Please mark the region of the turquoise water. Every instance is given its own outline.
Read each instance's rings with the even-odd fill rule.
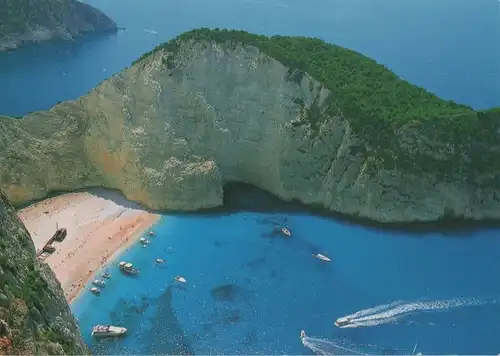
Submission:
[[[6,54],[0,52],[0,114],[21,115],[34,110],[47,109],[58,101],[74,99],[86,93],[101,81],[129,65],[143,53],[187,30],[201,26],[238,28],[258,33],[314,36],[358,51],[373,58],[394,70],[398,75],[443,97],[478,108],[500,107],[500,3],[496,0],[260,0],[142,0],[88,0],[87,2],[104,11],[126,29],[113,35],[87,37],[72,43],[45,43]]]
[[[95,354],[221,354],[310,354],[314,352],[347,353],[342,347],[361,353],[409,353],[418,342],[418,352],[427,353],[497,354],[500,349],[500,328],[498,324],[500,288],[499,270],[500,240],[490,231],[478,231],[459,238],[441,234],[411,235],[364,228],[306,215],[237,213],[229,215],[209,216],[165,216],[154,228],[156,235],[145,249],[136,244],[120,258],[134,263],[142,272],[137,278],[122,275],[114,266],[109,268],[113,275],[99,297],[86,291],[72,306],[86,340]],[[129,327],[129,336],[118,340],[95,341],[90,338],[91,325],[108,323]],[[358,327],[340,329],[333,326],[335,318],[397,301],[400,303],[353,319]],[[291,227],[292,238],[284,238],[276,228],[277,224]],[[318,252],[327,254],[333,260],[329,264],[311,256]],[[172,282],[175,275],[183,275],[188,281],[184,286]],[[311,336],[302,344],[298,336],[302,328]],[[168,259],[165,265],[158,266],[153,262],[158,257]]]

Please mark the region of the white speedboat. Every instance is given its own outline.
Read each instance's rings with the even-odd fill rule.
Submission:
[[[174,280],[181,283],[186,283],[187,281],[184,277],[180,276],[176,276],[175,278],[174,276]]]
[[[114,337],[124,335],[127,331],[127,329],[123,327],[120,327],[108,325],[105,326],[101,325],[97,325],[93,327],[92,331],[91,336],[96,337]]]
[[[291,235],[291,234],[290,230],[285,227],[284,226],[281,230],[285,236],[286,235],[288,237],[292,236]]]
[[[301,330],[300,337],[302,341],[306,336],[306,334],[304,330]]]
[[[166,261],[166,260],[159,258],[158,258],[154,261],[159,264],[167,262]]]
[[[124,262],[126,261],[120,261],[119,264],[120,270],[121,270],[126,273],[134,275],[140,274],[138,269],[134,267],[132,263]]]
[[[96,287],[93,287],[89,290],[94,294],[98,295],[100,294],[100,290]]]
[[[149,231],[148,234],[150,236],[155,236],[155,233],[153,231]]]
[[[342,318],[338,318],[335,322],[335,324],[338,328],[339,327],[345,326],[351,323],[351,320],[349,318],[345,317],[340,317]]]
[[[315,254],[317,255],[312,255],[315,257],[319,259],[327,262],[331,262],[331,259],[328,257],[322,254]]]
[[[146,245],[150,243],[150,240],[146,239],[148,238],[141,237],[139,241],[141,244]]]
[[[101,277],[108,279],[111,278],[111,274],[107,272],[105,272],[101,274]]]
[[[94,285],[102,287],[106,285],[104,284],[106,284],[104,280],[102,280],[96,279],[92,281],[92,285],[93,283]]]

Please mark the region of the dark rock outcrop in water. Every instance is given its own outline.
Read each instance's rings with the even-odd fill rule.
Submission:
[[[88,33],[117,31],[116,23],[99,10],[89,5],[76,0],[0,0],[0,51],[12,50],[24,45],[54,39],[70,40],[80,35]]]
[[[75,101],[64,102],[47,111],[32,113],[21,119],[0,118],[0,183],[15,204],[43,197],[52,192],[96,186],[119,189],[128,198],[154,209],[189,211],[222,206],[223,187],[232,181],[252,184],[286,201],[296,201],[335,212],[384,223],[433,221],[447,217],[480,220],[500,218],[500,160],[500,110],[478,111],[437,97],[400,79],[386,68],[357,53],[316,39],[292,37],[264,37],[237,31],[199,29],[188,32],[147,54],[127,69],[103,82],[88,94]]]
[[[79,329],[67,303],[60,285],[49,266],[35,259],[35,249],[29,233],[17,216],[13,207],[9,202],[1,189],[0,192],[0,355],[17,354],[23,355],[44,354],[87,354],[88,350],[84,344]]]

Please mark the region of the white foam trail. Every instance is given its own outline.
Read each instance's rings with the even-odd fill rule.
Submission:
[[[319,355],[340,355],[351,354],[364,355],[363,353],[352,349],[341,346],[330,340],[326,339],[315,338],[306,336],[302,340],[303,345]]]
[[[486,301],[477,299],[465,298],[457,298],[449,300],[427,301],[408,302],[400,301],[363,310],[357,312],[347,316],[345,316],[351,320],[350,324],[343,326],[345,328],[349,327],[372,326],[393,322],[407,315],[419,312],[434,311],[440,311],[455,308],[484,305]]]

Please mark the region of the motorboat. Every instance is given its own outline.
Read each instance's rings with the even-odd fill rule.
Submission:
[[[141,244],[146,245],[150,243],[150,240],[144,237],[141,237],[139,241]]]
[[[102,280],[96,279],[92,281],[92,285],[93,283],[94,285],[102,287],[106,285],[104,284],[106,284],[104,280]]]
[[[349,318],[345,317],[340,317],[342,318],[338,318],[335,322],[335,324],[338,328],[339,327],[345,326],[351,323],[351,320]]]
[[[306,334],[304,330],[301,330],[300,337],[302,341],[306,336]]]
[[[90,290],[93,294],[98,295],[100,294],[100,290],[96,287],[92,287]]]
[[[159,258],[158,258],[154,261],[159,264],[161,263],[165,263],[166,261],[166,260]]]
[[[285,227],[284,226],[281,230],[283,234],[287,236],[288,237],[292,236],[291,235],[291,234],[290,230]]]
[[[331,259],[328,257],[322,254],[315,254],[317,255],[312,255],[315,257],[319,259],[327,262],[331,262]]]
[[[123,272],[134,275],[140,274],[138,269],[134,267],[132,263],[124,262],[126,261],[122,261],[120,262],[119,263],[119,267]]]
[[[186,283],[187,281],[184,277],[180,276],[176,276],[175,278],[174,276],[174,280],[181,283]]]
[[[147,234],[150,236],[155,236],[155,233],[153,231],[149,231]]]
[[[101,274],[101,277],[108,279],[111,278],[112,275],[110,274],[111,273],[105,272]]]
[[[105,325],[97,325],[92,328],[92,331],[91,336],[96,337],[114,337],[124,335],[127,331],[127,329],[123,327],[120,327],[108,325],[104,326]]]

